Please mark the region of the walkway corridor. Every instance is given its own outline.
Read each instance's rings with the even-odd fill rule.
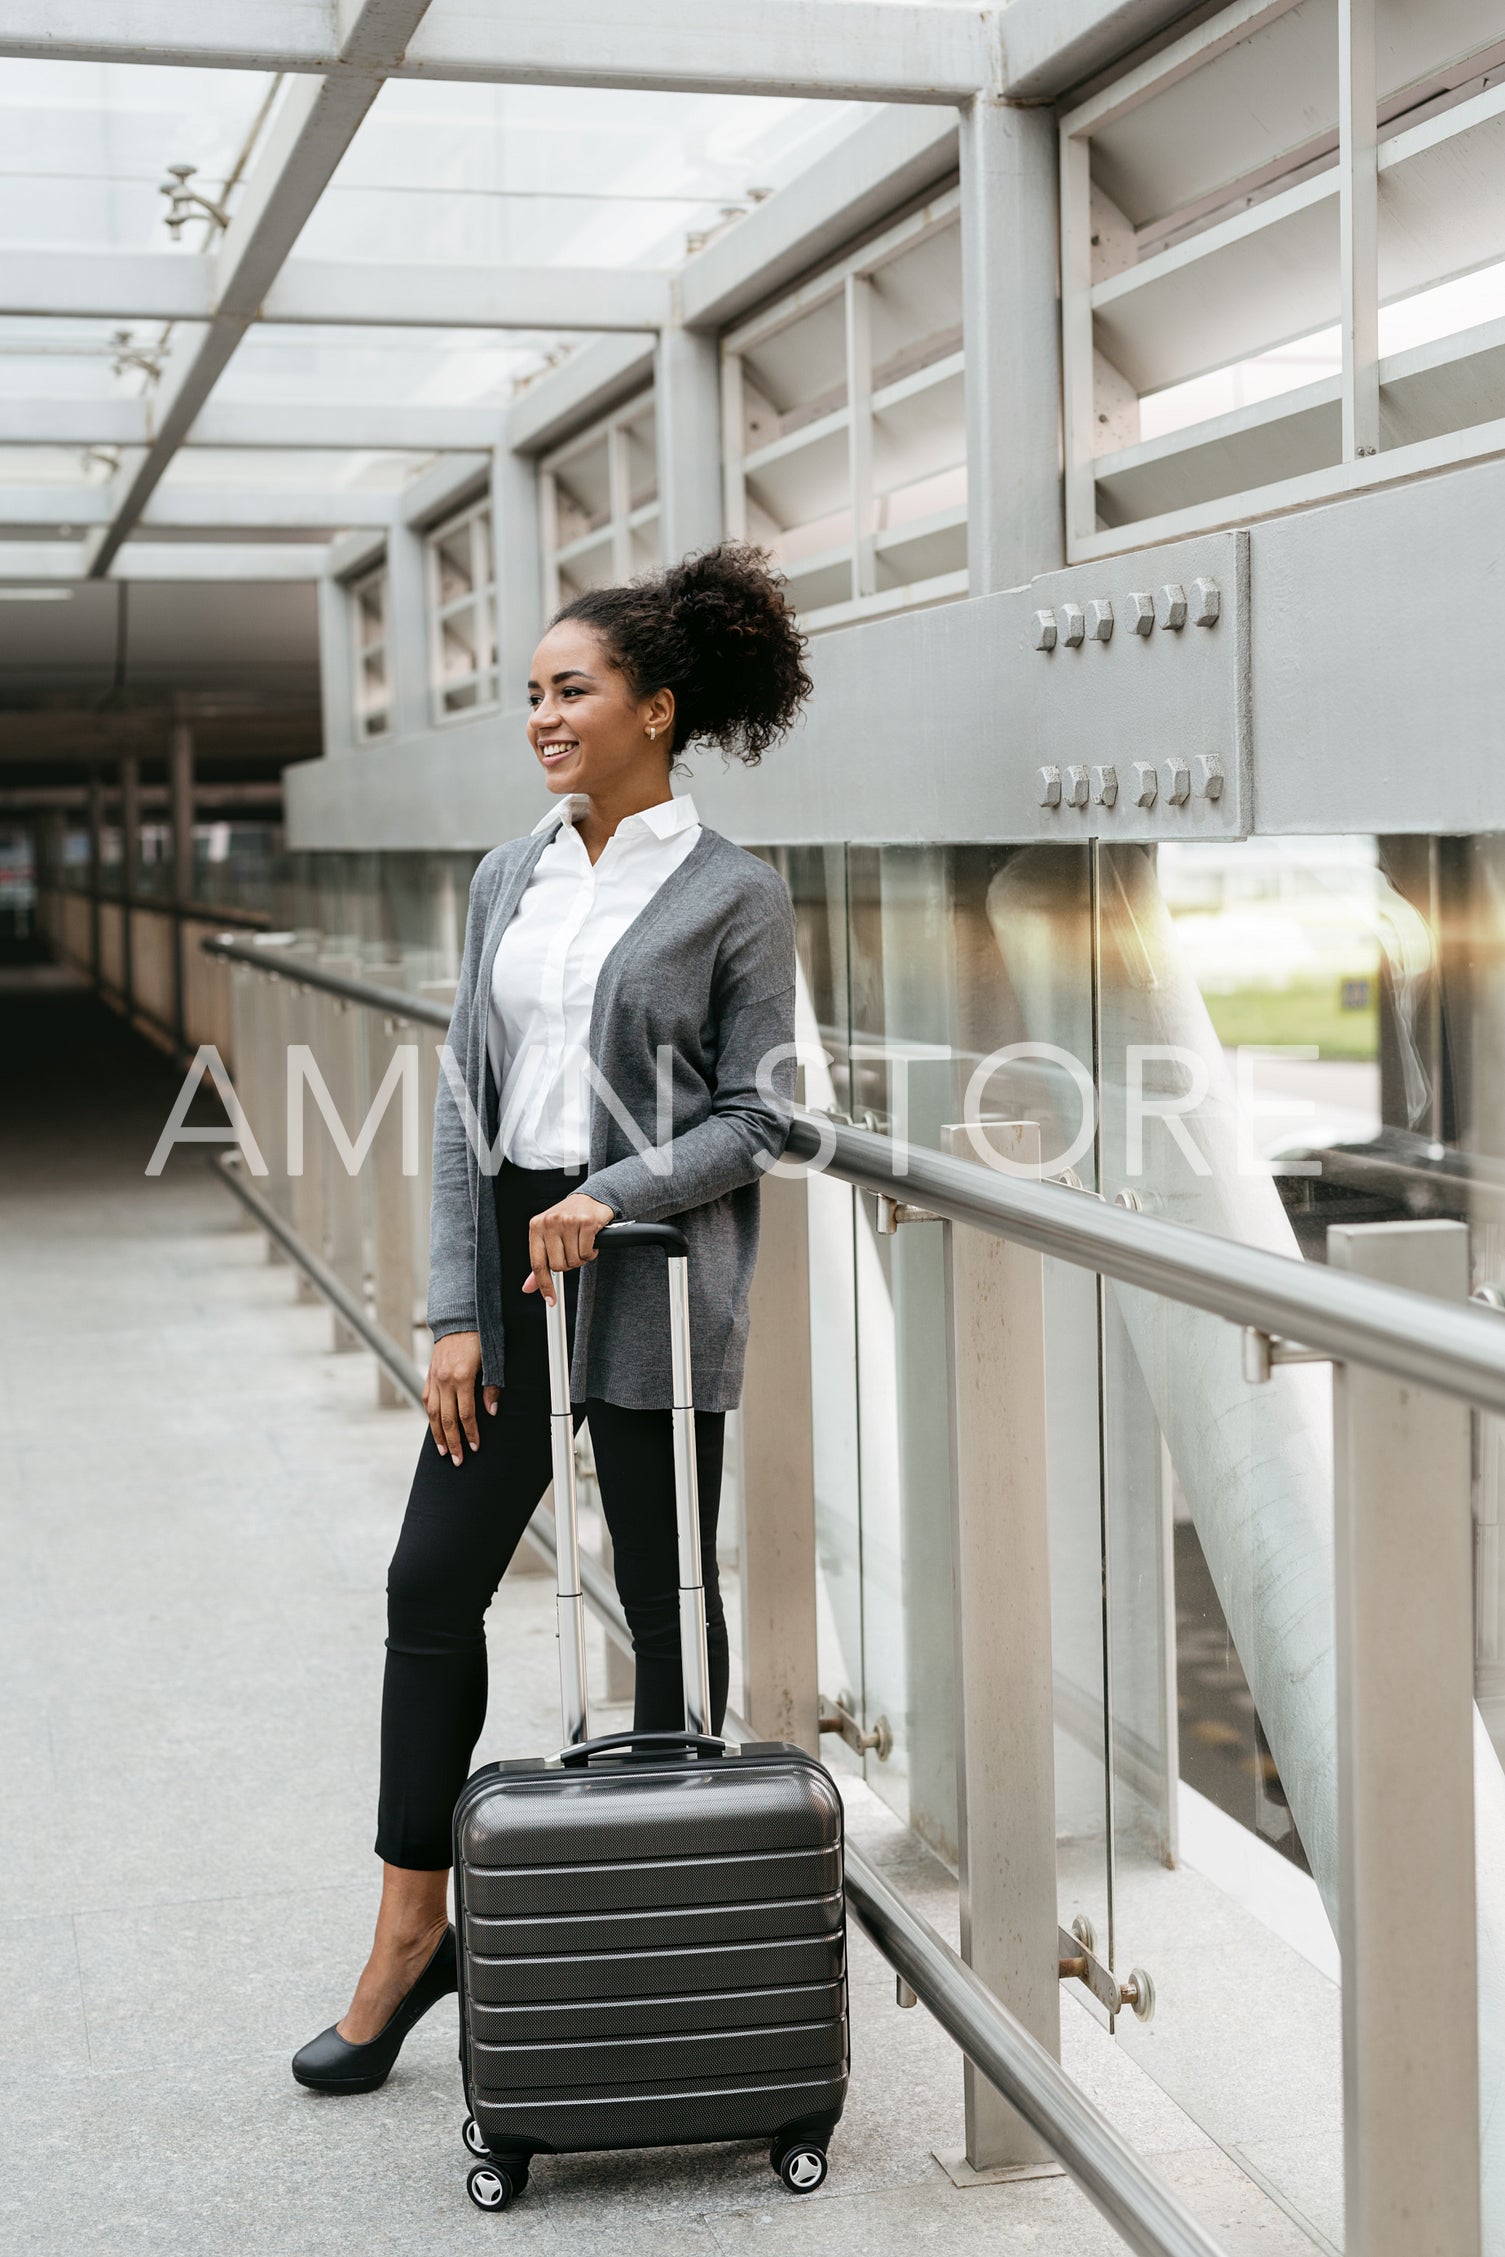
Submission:
[[[78,986],[47,970],[0,971],[5,1093],[0,1100],[0,1494],[4,1512],[0,2041],[4,2123],[0,2241],[28,2257],[316,2257],[496,2248],[614,2257],[1015,2251],[1081,2257],[1120,2246],[1064,2179],[957,2190],[933,2156],[962,2144],[959,2057],[924,2011],[898,2012],[889,1971],[853,1934],[853,2093],[821,2195],[791,2200],[754,2146],[543,2162],[515,2212],[485,2219],[466,2202],[452,2004],[423,2024],[379,2095],[331,2102],[294,2087],[287,2056],[342,2008],[369,1930],[377,1873],[371,1852],[385,1568],[420,1431],[413,1414],[378,1411],[369,1359],[333,1352],[329,1314],[305,1302],[191,1147],[155,1182],[142,1173],[174,1089],[174,1074]],[[1073,2003],[1067,2004],[1066,2065],[1233,2251],[1293,2257],[1311,2245]],[[491,1615],[495,1695],[486,1754],[552,1749],[558,1727],[551,1587],[536,1576],[509,1579]],[[849,1823],[940,1925],[955,1925],[949,1881],[855,1785]]]

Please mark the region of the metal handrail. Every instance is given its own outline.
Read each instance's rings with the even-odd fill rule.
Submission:
[[[1358,1362],[1488,1409],[1505,1412],[1505,1328],[1490,1314],[1107,1204],[1062,1186],[1004,1175],[979,1162],[897,1144],[885,1136],[801,1111],[794,1120],[786,1156],[815,1161],[829,1147],[823,1171],[865,1189],[889,1195],[1147,1291],[1324,1352],[1339,1362]]]
[[[902,1900],[860,1851],[847,1842],[844,1857],[847,1903],[875,1945],[972,2063],[1010,2101],[1126,2243],[1143,2257],[1224,2257],[1217,2244],[1038,2042],[920,1914]],[[221,1179],[376,1357],[415,1406],[422,1407],[422,1376],[411,1358],[372,1318],[361,1301],[247,1178],[238,1152],[224,1152],[210,1162]],[[633,1641],[616,1593],[600,1563],[582,1553],[579,1564],[584,1597],[609,1637],[630,1654]],[[540,1509],[528,1523],[528,1534],[551,1559],[557,1557],[553,1520]],[[741,1740],[756,1737],[747,1725],[729,1712],[728,1719]]]
[[[299,936],[288,931],[265,934],[257,943],[247,944],[226,933],[205,936],[200,944],[206,954],[249,966],[261,972],[382,1012],[386,1016],[448,1030],[453,1008],[439,1001],[324,969],[301,953],[293,952]],[[275,947],[291,952],[279,960],[269,952]]]
[[[864,1189],[900,1197],[945,1217],[1248,1327],[1297,1342],[1344,1362],[1359,1362],[1495,1412],[1505,1413],[1505,1328],[1485,1313],[1100,1202],[1058,1185],[1003,1174],[981,1163],[899,1144],[890,1138],[799,1108],[792,1126],[786,1155],[808,1161],[824,1158],[824,1171]],[[270,934],[250,945],[227,933],[203,937],[204,951],[377,1010],[391,1017],[447,1030],[452,1011],[443,1003],[322,969],[301,954],[277,963],[270,951],[293,944],[292,934]]]

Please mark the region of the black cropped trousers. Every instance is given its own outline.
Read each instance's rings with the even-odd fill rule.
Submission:
[[[527,1221],[573,1189],[583,1171],[526,1171],[504,1166],[496,1180],[503,1261],[506,1382],[495,1417],[478,1404],[479,1447],[455,1466],[426,1430],[388,1580],[388,1628],[382,1710],[377,1855],[399,1867],[434,1870],[451,1864],[451,1816],[487,1716],[489,1678],[484,1616],[552,1473],[543,1303],[519,1290],[527,1271]],[[589,1420],[603,1510],[612,1536],[617,1589],[633,1636],[636,1670],[634,1725],[639,1730],[681,1729],[683,1721],[671,1414],[666,1410],[635,1410],[592,1399],[576,1412]],[[716,1535],[722,1467],[724,1418],[721,1414],[696,1413],[701,1538],[714,1730],[724,1720],[729,1674],[727,1634],[716,1569]],[[508,1745],[504,1721],[495,1732],[499,1755],[548,1752]]]

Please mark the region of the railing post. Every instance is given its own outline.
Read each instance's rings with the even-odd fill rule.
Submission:
[[[289,951],[284,977],[278,984],[284,1114],[281,1145],[287,1170],[292,1223],[305,1246],[322,1258],[324,1247],[324,1193],[323,1178],[328,1140],[324,1125],[316,1113],[312,1133],[309,1118],[309,1095],[306,1083],[298,1084],[295,1098],[289,1052],[294,1044],[316,1048],[319,997],[298,979],[299,959],[314,956],[318,935],[300,932],[297,948]],[[303,1112],[304,1128],[301,1173],[292,1175],[288,1145],[288,1124],[295,1107]],[[320,1298],[316,1287],[301,1269],[295,1271],[295,1297],[301,1302],[317,1302]]]
[[[962,1957],[1037,2040],[1059,2059],[1060,2041],[1053,1693],[1045,1407],[1044,1272],[1041,1254],[964,1226],[948,1225],[945,1233],[952,1428],[953,1567],[956,1616],[958,1831]],[[1049,2160],[1045,2145],[969,2062],[966,2068],[966,2162],[973,2172],[1038,2169]],[[986,1123],[991,1148],[1026,1169],[1039,1168],[1040,1135],[1034,1123]],[[945,1127],[942,1148],[957,1157],[976,1157],[964,1127]]]
[[[413,1181],[403,1174],[401,1099],[393,1099],[375,1132],[370,1159],[372,1182],[372,1236],[376,1324],[408,1355],[412,1354],[416,1307],[415,1240],[415,1197]],[[372,1013],[368,1033],[367,1101],[381,1085],[394,1056],[405,1046],[417,1046],[420,1032],[413,1024]],[[384,1408],[406,1408],[409,1398],[383,1366],[377,1364],[378,1402]],[[401,964],[377,966],[375,976],[394,987],[399,983]]]
[[[1474,1809],[1471,1464],[1469,1412],[1463,1404],[1355,1364],[1338,1364],[1333,1379],[1340,1895],[1345,2111],[1346,2244],[1351,2257],[1476,2257],[1480,2247],[1480,2153]],[[1329,1265],[1447,1300],[1468,1298],[1468,1230],[1461,1222],[1427,1221],[1330,1228]]]
[[[742,1415],[743,1497],[740,1574],[745,1717],[759,1734],[819,1752],[816,1583],[817,1579],[809,1280],[808,1188],[804,1179],[769,1177],[763,1183],[759,1258],[750,1295],[750,1323]]]
[[[321,1250],[338,1277],[359,1300],[364,1297],[365,1267],[362,1196],[359,1175],[348,1173],[326,1124],[320,1119],[309,1126],[322,1148],[322,1180],[324,1187],[324,1244]],[[334,1107],[353,1141],[362,1119],[361,1014],[344,999],[328,995],[314,997],[315,1053]],[[349,978],[357,978],[361,968],[355,955],[328,951],[316,959],[322,969]],[[336,1315],[333,1320],[333,1346],[338,1353],[364,1348],[358,1337]]]

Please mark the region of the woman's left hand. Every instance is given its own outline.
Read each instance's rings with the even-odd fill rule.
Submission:
[[[576,1192],[529,1221],[531,1273],[523,1285],[524,1292],[538,1291],[550,1305],[554,1298],[550,1271],[570,1271],[596,1259],[595,1240],[600,1230],[614,1219],[615,1209],[591,1197]]]

